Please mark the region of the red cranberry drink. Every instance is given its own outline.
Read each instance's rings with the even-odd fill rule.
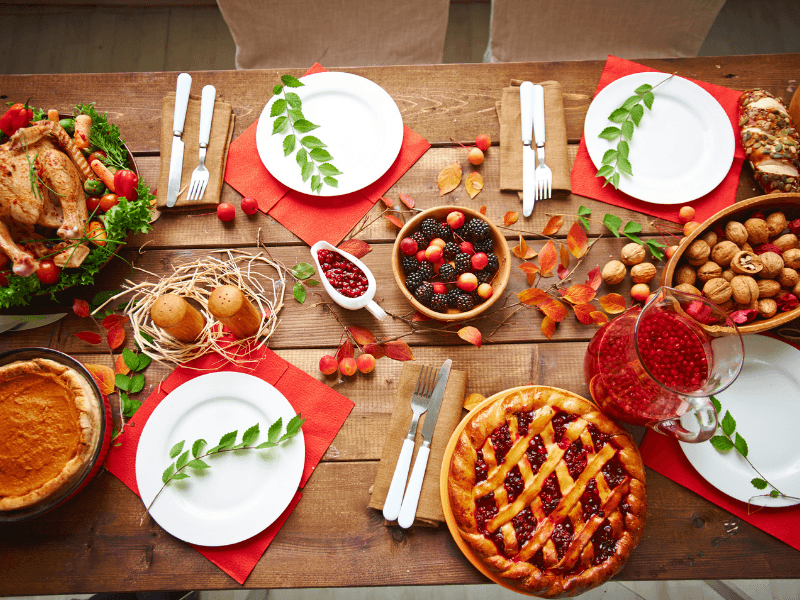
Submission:
[[[352,262],[340,254],[326,249],[320,249],[317,254],[320,266],[327,279],[337,292],[349,298],[356,298],[362,296],[368,290],[368,281],[366,275]]]

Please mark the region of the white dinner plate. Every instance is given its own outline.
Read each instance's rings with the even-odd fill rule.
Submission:
[[[647,109],[629,144],[633,176],[621,174],[618,189],[635,198],[657,204],[680,204],[692,201],[710,192],[720,184],[728,172],[734,158],[735,142],[730,120],[720,104],[707,92],[697,85],[685,79],[675,76],[654,90],[655,99],[651,111]],[[669,76],[663,73],[637,73],[614,81],[597,94],[587,112],[584,128],[587,149],[594,164],[599,170],[605,151],[617,148],[617,143],[597,137],[606,127],[619,125],[608,120],[609,115],[623,104],[641,84],[656,85]]]
[[[800,352],[792,346],[776,339],[760,335],[744,336],[745,355],[744,364],[739,376],[728,389],[717,395],[722,407],[721,419],[728,410],[736,421],[736,429],[748,444],[748,458],[767,480],[787,495],[800,497],[800,438],[797,434],[797,425],[800,421]],[[684,454],[699,473],[717,489],[738,500],[760,506],[777,507],[792,506],[800,501],[785,498],[753,497],[770,491],[761,491],[752,486],[751,479],[760,477],[735,450],[720,452],[708,442],[694,444],[681,443]]]
[[[296,493],[304,467],[305,453],[303,434],[302,430],[294,437],[270,449],[227,452],[204,458],[211,468],[204,471],[187,468],[190,478],[169,482],[149,511],[158,524],[175,537],[187,542],[207,546],[220,546],[240,542],[261,532],[281,515]],[[224,434],[237,430],[239,443],[246,429],[258,422],[261,431],[255,445],[267,441],[267,430],[278,418],[282,419],[283,431],[295,412],[285,397],[271,385],[252,375],[232,372],[216,372],[197,377],[178,387],[158,405],[147,422],[141,435],[136,458],[137,484],[145,506],[149,505],[162,486],[162,474],[171,462],[168,452],[177,443],[185,439],[184,451],[190,450],[194,441],[200,437],[208,442],[206,450],[213,448]]]
[[[298,94],[302,102],[302,111],[305,118],[320,127],[298,137],[313,135],[327,145],[326,149],[333,157],[331,164],[343,173],[337,177],[338,187],[323,185],[319,196],[334,196],[343,195],[363,188],[380,178],[392,166],[400,151],[403,139],[403,126],[402,117],[396,103],[385,90],[370,80],[353,74],[338,72],[322,72],[299,78],[305,86],[286,89]],[[283,140],[291,130],[272,135],[274,118],[270,116],[272,105],[282,95],[272,97],[263,110],[258,122],[256,134],[257,147],[261,160],[269,172],[283,184],[294,190],[311,194],[310,178],[304,182],[296,158],[296,152],[300,147],[299,138],[290,156],[284,156]]]

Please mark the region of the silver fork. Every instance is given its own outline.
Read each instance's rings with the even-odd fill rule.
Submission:
[[[429,401],[435,386],[437,375],[437,370],[429,366],[423,366],[411,397],[412,419],[411,425],[402,447],[385,502],[383,510],[384,518],[390,521],[396,520],[399,515],[412,457],[415,437],[420,416],[427,410]]]
[[[201,104],[201,112],[199,128],[199,164],[193,172],[187,196],[189,200],[197,200],[202,198],[206,189],[209,179],[209,172],[205,165],[206,152],[209,141],[211,124],[212,120],[216,93],[215,87],[211,85],[207,85],[202,89]]]
[[[552,198],[552,171],[545,163],[545,128],[543,87],[540,85],[535,85],[533,91],[533,129],[537,152],[538,164],[535,172],[536,178],[536,189],[535,200]]]

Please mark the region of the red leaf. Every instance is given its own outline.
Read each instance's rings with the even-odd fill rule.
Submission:
[[[557,215],[550,218],[548,222],[542,231],[542,234],[548,236],[553,236],[559,231],[563,224],[563,216]]]
[[[555,332],[555,321],[549,317],[550,316],[545,315],[542,321],[541,328],[544,335],[549,339],[551,339]]]
[[[779,308],[784,312],[791,310],[798,306],[798,298],[793,294],[788,292],[783,294],[776,299]]]
[[[114,326],[109,329],[107,335],[107,340],[110,348],[113,350],[117,348],[124,342],[125,338],[125,329],[121,326]]]
[[[591,302],[594,298],[597,292],[592,287],[581,284],[577,284],[570,286],[564,296],[565,300],[574,304],[583,304]]]
[[[409,209],[413,209],[415,206],[415,202],[412,197],[406,194],[400,193],[399,194],[399,198]]]
[[[548,295],[545,291],[538,288],[530,288],[517,293],[519,299],[523,304],[530,305],[536,305],[550,297]]]
[[[108,366],[96,364],[84,364],[87,370],[92,374],[98,385],[101,392],[105,395],[113,393],[115,389],[115,378],[114,371]]]
[[[569,251],[577,258],[581,258],[586,252],[588,248],[588,239],[585,231],[578,222],[574,222],[568,233],[567,240]]]
[[[480,348],[483,341],[481,332],[477,328],[470,326],[466,326],[458,331],[458,336],[468,342]]]
[[[400,229],[402,229],[403,225],[403,224],[396,216],[392,215],[384,215],[385,220],[386,219]]]
[[[602,325],[608,322],[608,316],[602,312],[598,311],[595,311],[590,314],[594,323],[598,325]]]
[[[425,315],[418,311],[416,311],[412,317],[412,322],[419,322],[431,320],[431,317]]]
[[[349,340],[345,340],[340,347],[339,347],[335,356],[337,362],[341,363],[344,358],[352,358],[354,355],[354,350],[352,345]]]
[[[104,318],[102,322],[102,326],[108,330],[109,330],[115,327],[121,327],[129,318],[126,316],[114,314],[110,314]]]
[[[616,293],[611,293],[598,299],[601,306],[608,314],[616,314],[624,312],[626,309],[626,302],[624,297]]]
[[[363,351],[368,354],[371,354],[376,360],[385,356],[384,348],[379,344],[368,344],[363,347]]]
[[[583,303],[585,304],[577,304],[573,307],[576,317],[581,324],[588,325],[593,323],[593,318],[591,317],[591,313],[596,312],[596,307],[591,304]]]
[[[96,345],[101,343],[102,339],[100,335],[96,333],[92,332],[85,331],[83,332],[75,333],[74,336],[80,339],[85,342]]]
[[[567,310],[565,305],[559,301],[551,298],[538,304],[538,308],[546,315],[556,322],[561,322],[567,316]]]
[[[386,342],[384,345],[385,356],[391,359],[401,361],[414,360],[414,357],[410,347],[402,340]]]
[[[394,201],[390,199],[383,196],[381,196],[380,199],[388,208],[392,208],[394,205]]]
[[[80,299],[75,299],[73,302],[73,312],[78,316],[83,318],[88,317],[89,313],[89,307],[88,303],[84,300]]]
[[[557,255],[553,241],[552,240],[547,242],[540,252],[539,255],[539,262],[543,277],[551,277],[558,263]]]
[[[116,359],[114,368],[114,372],[117,374],[127,375],[130,371],[130,369],[124,361],[123,354],[119,354]]]
[[[504,217],[504,226],[508,226],[512,225],[518,221],[518,213],[513,211],[508,211]]]
[[[569,267],[570,261],[570,257],[569,253],[565,247],[561,244],[559,244],[560,265],[565,268]]]
[[[528,260],[536,256],[537,254],[533,249],[528,246],[521,234],[520,236],[520,244],[512,249],[513,254],[519,258],[524,260]]]
[[[533,285],[535,281],[536,275],[539,271],[539,267],[533,263],[525,262],[518,266],[518,267],[526,273],[526,278],[529,285]]]
[[[748,322],[754,319],[758,314],[756,310],[750,309],[745,309],[739,310],[730,313],[730,317],[735,323],[739,324],[743,324]]]
[[[350,333],[359,345],[371,344],[375,344],[377,340],[374,334],[368,329],[356,326],[352,326],[348,329]]]
[[[560,264],[557,268],[557,274],[559,278],[559,279],[563,281],[569,274],[569,269],[561,265]]]
[[[370,245],[362,240],[356,239],[350,239],[342,242],[338,247],[340,249],[351,254],[357,258],[361,258],[370,252],[372,248]]]
[[[480,214],[484,215],[485,216],[487,212],[487,208],[485,205],[481,205],[479,209]]]
[[[585,284],[593,288],[593,289],[598,290],[602,282],[601,272],[599,267],[594,267],[588,274]]]

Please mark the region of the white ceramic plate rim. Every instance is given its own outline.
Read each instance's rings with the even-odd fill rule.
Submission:
[[[800,439],[794,433],[800,414],[800,351],[785,342],[761,335],[744,335],[745,351],[745,364],[737,380],[726,390],[717,395],[722,407],[723,415],[729,409],[749,447],[748,457],[768,480],[787,495],[800,496]],[[759,476],[736,451],[723,453],[716,450],[709,442],[694,444],[680,442],[681,448],[689,461],[703,478],[722,492],[738,500],[759,506],[776,507],[792,506],[800,502],[786,498],[753,497],[763,493],[752,486],[751,480]],[[779,380],[769,376],[769,370],[780,371],[784,377]],[[758,397],[753,397],[752,389],[762,390]]]
[[[150,514],[167,532],[184,541],[205,546],[223,546],[243,541],[263,531],[281,515],[296,493],[304,467],[305,455],[304,438],[301,430],[295,437],[274,448],[233,453],[211,457],[205,462],[220,461],[205,473],[234,485],[213,486],[213,481],[191,469],[192,478],[168,484],[153,506]],[[136,478],[142,500],[147,507],[162,487],[161,475],[169,464],[169,450],[177,442],[186,439],[184,450],[189,450],[197,436],[209,441],[209,450],[224,433],[238,429],[240,441],[245,429],[253,425],[252,416],[256,413],[260,428],[259,443],[267,440],[267,429],[278,417],[283,418],[283,428],[296,413],[286,398],[270,384],[255,376],[236,372],[217,372],[199,376],[179,386],[158,405],[146,423],[140,439],[136,459]],[[216,404],[218,416],[209,422],[202,418],[202,432],[196,429],[198,416]],[[222,505],[211,509],[210,504]]]
[[[654,92],[656,97],[652,110],[645,109],[645,114],[633,137],[630,156],[634,176],[621,175],[619,189],[632,197],[655,204],[681,204],[700,198],[717,187],[727,175],[734,157],[735,141],[731,122],[721,105],[705,90],[691,81],[676,76],[663,84]],[[621,78],[606,86],[593,100],[587,112],[584,128],[587,149],[594,165],[599,169],[605,151],[616,147],[616,143],[597,137],[607,126],[617,126],[607,118],[618,107],[641,85],[646,83],[654,86],[669,76],[663,73],[638,73]],[[641,139],[644,130],[649,139],[656,136],[667,136],[676,132],[684,134],[687,142],[700,140],[701,160],[690,168],[679,172],[671,168],[671,161],[679,152],[668,152],[659,144],[650,144],[646,149],[636,146],[637,139]],[[657,164],[659,177],[637,175],[637,161],[645,160]],[[696,122],[699,131],[686,126],[688,121]]]
[[[379,179],[392,165],[399,154],[402,144],[404,131],[401,113],[391,96],[380,86],[366,78],[348,73],[338,72],[322,72],[299,78],[305,86],[290,89],[301,97],[305,116],[320,127],[304,135],[314,135],[328,145],[334,158],[331,162],[344,174],[337,176],[338,188],[324,185],[318,195],[324,197],[340,196],[362,189]],[[259,155],[263,164],[276,179],[291,189],[311,195],[310,179],[303,183],[300,170],[295,158],[296,152],[284,157],[282,134],[271,135],[274,118],[270,117],[270,109],[279,96],[273,96],[265,106],[259,119],[256,132],[256,142]],[[365,150],[360,146],[356,148],[348,144],[349,135],[343,133],[332,138],[330,129],[326,132],[326,122],[329,127],[337,124],[331,122],[330,118],[316,119],[314,105],[309,107],[305,101],[311,96],[326,95],[339,98],[348,97],[373,113],[373,119],[366,125],[364,121],[352,120],[345,124],[354,139],[369,140],[368,155],[353,168],[342,167],[356,154]],[[299,139],[296,148],[300,148]]]

